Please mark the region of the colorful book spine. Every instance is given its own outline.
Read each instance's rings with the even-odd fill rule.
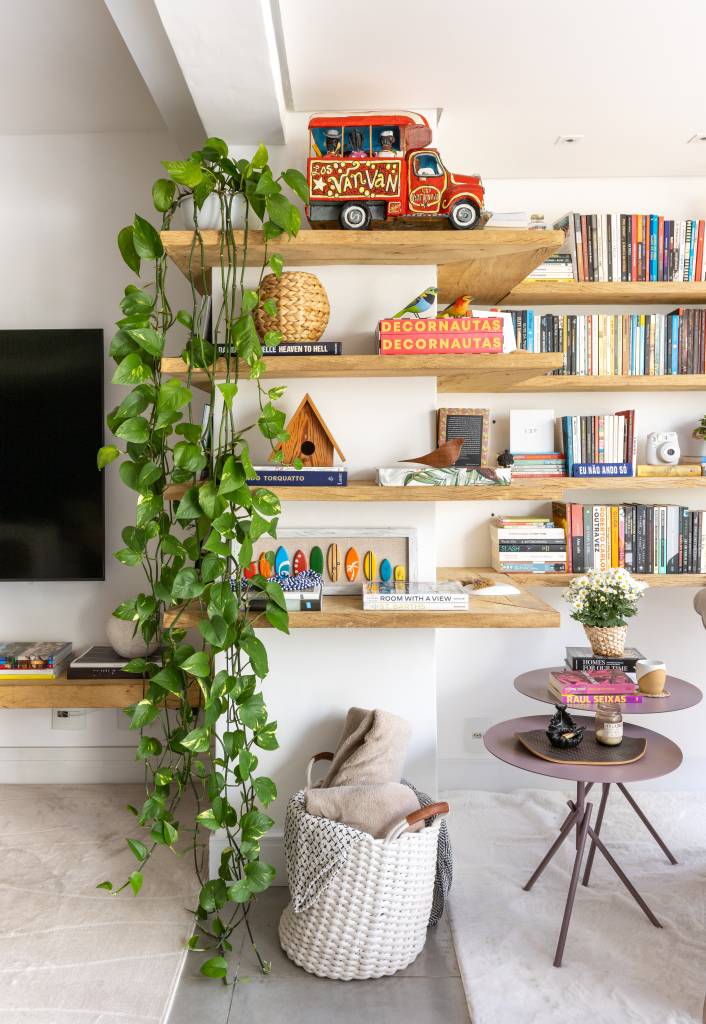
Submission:
[[[325,468],[300,471],[293,469],[282,468],[264,469],[256,467],[257,476],[246,481],[249,486],[303,487],[312,486],[347,486],[347,470],[335,468]]]

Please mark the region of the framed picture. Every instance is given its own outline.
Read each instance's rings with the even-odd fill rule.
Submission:
[[[456,438],[463,438],[464,440],[460,455],[455,465],[459,467],[479,467],[488,465],[489,433],[489,409],[440,408],[437,415],[437,445]]]
[[[307,568],[311,568],[312,554],[318,548],[314,560],[318,557],[323,563],[323,594],[361,594],[363,582],[369,580],[379,582],[389,570],[391,577],[415,581],[417,577],[417,530],[412,528],[287,528],[281,527],[276,540],[265,535],[255,542],[253,559],[257,562],[262,554],[267,554],[269,562],[281,547],[286,553],[290,567],[294,565],[295,559],[302,565],[302,555]],[[353,568],[356,562],[357,566],[353,577]]]

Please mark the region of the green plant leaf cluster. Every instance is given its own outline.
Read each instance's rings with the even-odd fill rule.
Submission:
[[[238,245],[230,217],[235,196],[262,221],[265,246],[283,234],[297,234],[301,216],[287,193],[308,201],[306,179],[294,168],[275,176],[265,146],[259,146],[250,160],[231,158],[223,140],[210,138],[186,160],[163,162],[166,174],[152,185],[152,199],[157,218],[138,215],[118,233],[118,247],[125,263],[141,280],[126,286],[109,352],[115,364],[113,382],[127,388],[124,398],[106,416],[115,440],[96,454],[101,470],[117,461],[119,477],[134,496],[135,520],[124,527],[116,560],[141,572],[138,594],[122,602],[113,615],[131,623],[146,642],[159,641],[159,654],[133,660],[128,667],[144,677],[143,698],[124,710],[139,738],[135,755],[145,768],[145,799],[141,807],[131,807],[142,836],[126,839],[136,864],[121,886],[106,880],[98,886],[114,895],[128,889],[138,895],[153,851],[162,845],[178,852],[191,843],[200,886],[191,948],[214,952],[200,969],[205,976],[226,980],[232,932],[246,921],[250,902],[274,880],[274,869],[260,860],[260,841],[274,823],[264,811],[277,798],[275,783],[260,770],[261,756],[277,748],[277,723],[270,719],[261,683],[269,671],[266,647],[254,629],[259,621],[248,605],[252,593],[265,594],[264,618],[275,628],[288,633],[288,619],[281,587],[257,574],[245,587],[243,571],[252,561],[254,541],[265,534],[275,537],[281,505],[265,487],[251,491],[245,481],[254,475],[248,439],[254,429],[272,446],[286,438],[284,413],[276,406],[284,388],[262,389],[262,346],[254,323],[259,309],[274,315],[273,301],[261,302],[259,288],[244,288],[242,270],[250,228]],[[199,212],[208,196],[217,197],[223,219],[219,266],[213,270],[222,283],[223,303],[214,317],[219,336],[227,340],[227,372],[215,380],[216,350],[206,331],[206,272],[201,265],[202,237],[198,225]],[[196,224],[189,262],[192,306],[174,311],[167,286],[169,266],[162,239],[181,203],[193,197]],[[260,413],[255,423],[243,422],[238,400],[241,377],[257,382]],[[185,379],[163,378],[160,358],[173,337],[181,343]],[[194,369],[204,371],[209,381],[211,414],[206,432],[190,381]],[[208,877],[205,837],[218,830],[227,841],[216,878]],[[267,252],[263,268],[281,276],[284,264],[280,254]],[[180,484],[179,500],[167,500],[165,488]],[[193,816],[182,808],[185,794],[196,804]],[[198,609],[198,628],[187,628],[187,618]],[[267,344],[279,343],[277,332],[268,332]],[[222,399],[223,415],[216,419],[217,398]]]

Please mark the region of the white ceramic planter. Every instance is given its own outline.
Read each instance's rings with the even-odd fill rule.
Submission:
[[[219,197],[212,193],[206,199],[198,214],[198,222],[200,230],[220,230],[222,226],[221,210]],[[237,229],[243,229],[245,225],[246,202],[244,196],[238,194],[231,199],[231,219],[233,227]],[[195,230],[193,197],[189,195],[181,202],[181,208],[184,226],[188,230]],[[249,224],[252,227],[260,221],[250,209]]]

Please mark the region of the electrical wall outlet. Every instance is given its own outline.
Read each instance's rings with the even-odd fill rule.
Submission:
[[[464,720],[464,734],[463,738],[464,750],[472,757],[483,757],[488,756],[483,741],[483,736],[493,723],[491,717],[473,717]]]
[[[86,729],[87,715],[85,709],[52,709],[52,729],[59,730],[69,730],[73,731]]]

